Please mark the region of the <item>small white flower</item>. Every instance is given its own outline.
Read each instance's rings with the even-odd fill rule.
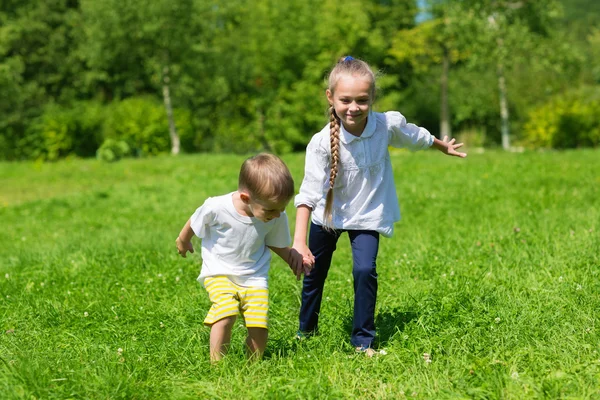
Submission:
[[[6,280],[7,279],[11,278],[10,277],[10,276],[7,272],[5,275]]]
[[[576,289],[578,291],[582,290],[582,286],[581,284],[577,284]]]
[[[495,321],[496,324],[500,323],[501,319],[498,317],[496,317],[494,321]]]
[[[382,350],[379,351],[379,354],[383,355],[387,355],[387,352],[386,351],[382,349]]]
[[[447,276],[446,272],[445,274],[444,272],[441,276],[442,278],[446,278]]]
[[[177,275],[175,279],[177,283],[178,282],[180,281],[180,277],[178,276]]]
[[[511,378],[515,380],[519,378],[519,373],[516,371],[515,371],[511,374]]]
[[[85,316],[83,317],[88,317],[89,315],[90,314],[86,311],[86,313],[85,311],[83,315]]]
[[[164,328],[165,327],[163,323],[164,322],[160,322],[160,328]]]
[[[563,282],[564,279],[563,276],[561,276],[558,278],[559,282]]]
[[[117,351],[117,352],[120,356],[123,352],[123,349],[122,348],[118,348]]]
[[[158,276],[160,278],[164,275],[161,273],[159,273]]]
[[[44,282],[40,282],[40,286],[43,287],[45,286],[45,283]]]

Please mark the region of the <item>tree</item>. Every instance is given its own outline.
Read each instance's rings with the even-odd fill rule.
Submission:
[[[97,72],[95,78],[109,99],[115,97],[125,97],[145,92],[162,93],[166,116],[168,120],[173,154],[178,154],[180,150],[180,140],[177,134],[172,105],[172,90],[183,72],[181,66],[187,59],[192,57],[193,46],[200,40],[203,30],[199,18],[194,17],[202,6],[192,0],[182,0],[174,2],[167,0],[160,0],[149,2],[138,0],[123,1],[117,0],[81,0],[81,6],[84,19],[87,42],[82,50],[90,66]]]
[[[501,122],[501,133],[503,149],[510,148],[509,116],[509,99],[506,80],[506,71],[514,65],[535,53],[541,48],[540,44],[549,36],[552,27],[560,13],[560,6],[556,0],[461,0],[456,3],[461,6],[454,9],[457,14],[464,22],[463,28],[470,33],[468,40],[464,37],[463,46],[472,52],[471,61],[475,63],[482,63],[495,65],[497,77]]]

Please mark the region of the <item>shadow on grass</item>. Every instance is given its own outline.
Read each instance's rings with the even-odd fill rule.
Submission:
[[[376,347],[387,345],[390,340],[396,333],[403,332],[406,325],[412,321],[418,319],[418,314],[413,311],[404,311],[397,308],[396,309],[384,310],[376,315],[376,319],[377,335],[375,341]]]
[[[391,309],[383,310],[376,314],[375,322],[377,333],[373,345],[374,348],[382,347],[387,345],[392,337],[396,334],[403,331],[405,326],[410,322],[418,318],[418,313],[411,311],[407,311],[397,308]],[[344,318],[344,327],[350,336],[351,335],[353,318],[351,314]]]
[[[418,318],[417,312],[404,310],[396,308],[380,311],[376,316],[376,321],[377,335],[375,339],[373,347],[377,348],[386,346],[394,335],[403,332],[406,325],[412,321]],[[295,339],[293,335],[281,338],[270,338],[269,343],[264,355],[265,359],[289,357],[296,352],[315,339],[320,346],[327,342],[327,338],[322,337],[318,332],[314,337],[301,340]],[[347,335],[348,345],[352,330],[352,313],[341,316],[343,323],[343,328]]]

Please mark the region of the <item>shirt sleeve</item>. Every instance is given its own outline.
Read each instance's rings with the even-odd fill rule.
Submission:
[[[191,221],[190,226],[194,232],[196,236],[200,238],[204,238],[207,232],[207,228],[214,220],[215,214],[209,198],[204,204],[197,209],[191,217],[190,220]]]
[[[407,148],[412,151],[416,151],[430,147],[433,143],[434,137],[428,130],[411,123],[407,123],[406,118],[400,113],[395,111],[385,112],[388,129],[388,138],[390,146],[400,148]]]
[[[265,245],[273,247],[281,248],[289,246],[291,243],[291,239],[287,214],[284,211],[279,218],[275,219],[275,223],[273,227],[267,234],[265,238]]]
[[[318,202],[322,199],[324,195],[323,191],[324,185],[329,173],[329,152],[321,145],[321,135],[315,135],[307,147],[305,161],[305,174],[298,195],[296,195],[294,203],[295,207],[302,205],[306,205],[315,210]]]

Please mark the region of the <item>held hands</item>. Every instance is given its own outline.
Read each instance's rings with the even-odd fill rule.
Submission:
[[[187,241],[187,242],[183,241],[179,236],[176,240],[176,244],[178,252],[182,257],[186,258],[186,254],[189,250],[190,253],[194,253],[193,245],[192,245],[191,241]]]
[[[456,151],[459,148],[463,146],[463,143],[455,143],[456,140],[453,137],[450,141],[447,136],[444,136],[443,141],[436,138],[434,140],[434,146],[444,153],[451,156],[455,156],[463,158],[468,154]]]
[[[299,281],[302,274],[309,275],[314,266],[314,257],[307,248],[309,254],[302,254],[295,248],[291,248],[289,252],[288,259],[287,261],[292,271],[296,276]]]

